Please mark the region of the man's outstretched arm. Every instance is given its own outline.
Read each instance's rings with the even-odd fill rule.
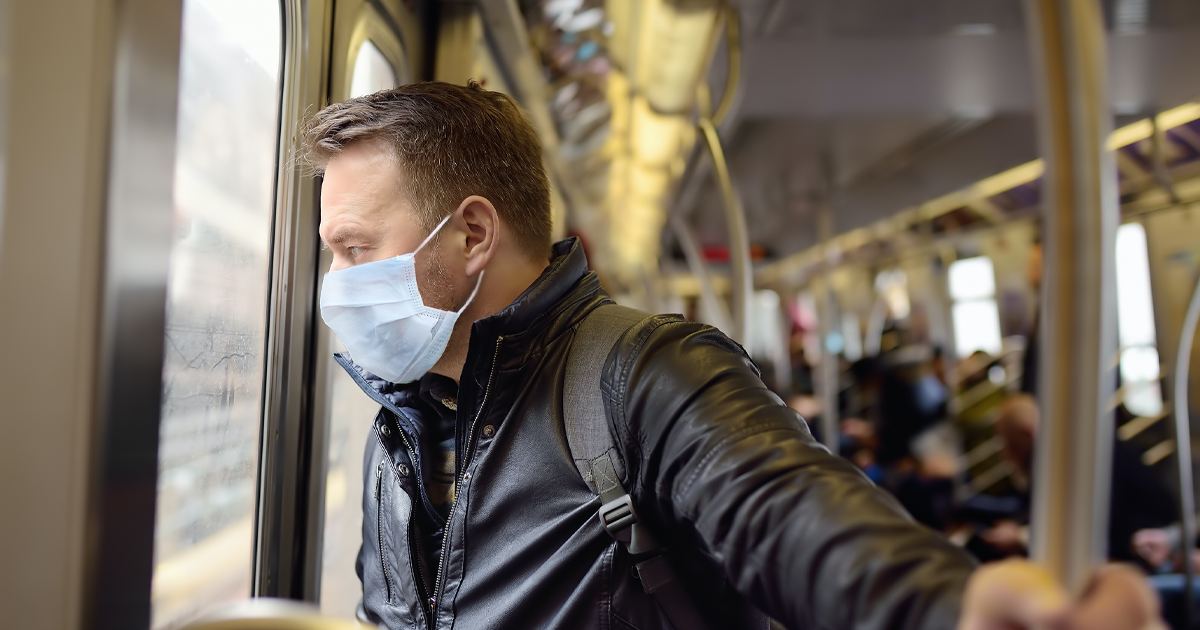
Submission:
[[[617,427],[629,427],[622,439],[638,446],[638,488],[649,488],[677,527],[692,528],[735,585],[761,609],[791,627],[854,629],[914,629],[1001,630],[1040,628],[1051,630],[1163,630],[1157,599],[1138,570],[1114,565],[1099,570],[1076,600],[1046,573],[1027,561],[1012,560],[975,569],[973,560],[938,534],[913,522],[890,495],[875,487],[858,470],[817,444],[797,415],[766,389],[743,350],[714,329],[686,322],[664,323],[622,343],[605,381],[618,385],[609,395],[611,411],[621,414]]]
[[[975,563],[938,534],[912,521],[902,507],[888,494],[874,486],[846,460],[831,455],[813,439],[799,416],[764,386],[753,365],[740,348],[714,329],[687,322],[663,323],[651,333],[626,340],[611,370],[626,369],[626,374],[610,374],[609,382],[625,384],[625,391],[612,392],[624,417],[616,426],[629,425],[632,439],[641,449],[637,487],[651,488],[676,527],[693,528],[705,548],[722,566],[736,588],[773,617],[791,627],[863,629],[956,627],[964,589]]]

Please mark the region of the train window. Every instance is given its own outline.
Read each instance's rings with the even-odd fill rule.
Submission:
[[[278,138],[282,20],[278,0],[184,0],[175,171],[175,233],[168,286],[153,585],[153,628],[172,627],[217,601],[250,596],[257,469],[263,382],[274,178]]]
[[[952,318],[956,351],[960,357],[966,357],[976,351],[983,351],[993,355],[1000,354],[1002,342],[998,308],[995,298],[996,284],[992,262],[986,255],[958,260],[950,264],[948,271],[949,289],[952,302]]]
[[[1161,389],[1158,381],[1160,374],[1159,356],[1156,346],[1156,333],[1151,292],[1149,262],[1145,230],[1140,223],[1128,223],[1118,229],[1116,239],[1116,268],[1118,303],[1118,336],[1120,347],[1119,373],[1124,390],[1124,404],[1131,413],[1141,416],[1155,416],[1161,413],[1163,405]]]
[[[377,47],[369,40],[365,40],[362,44],[356,57],[352,77],[350,98],[361,96],[397,86],[396,73],[394,69]]]

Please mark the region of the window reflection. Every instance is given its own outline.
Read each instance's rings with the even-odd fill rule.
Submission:
[[[352,78],[350,98],[354,98],[397,86],[396,74],[392,66],[380,51],[370,40],[365,40],[362,45],[356,57]]]
[[[153,592],[153,628],[173,628],[213,603],[250,595],[256,484],[262,393],[273,191],[277,151],[281,13],[276,0],[184,0],[175,176],[175,235],[168,288]]]

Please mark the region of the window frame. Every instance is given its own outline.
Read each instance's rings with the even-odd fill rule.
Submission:
[[[352,78],[352,64],[363,41],[370,39],[394,67],[398,80],[410,80],[420,71],[424,48],[407,44],[422,42],[422,18],[387,0],[344,0],[337,3],[282,0],[284,23],[280,128],[289,132],[280,138],[272,248],[268,324],[254,552],[253,595],[319,602],[323,532],[325,480],[329,417],[326,411],[329,333],[320,320],[318,300],[320,281],[326,267],[317,230],[319,223],[320,179],[296,158],[302,149],[296,130],[307,116],[332,102],[344,100]]]

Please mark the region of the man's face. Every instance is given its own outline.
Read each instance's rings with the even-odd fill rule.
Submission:
[[[416,215],[411,201],[401,189],[401,172],[394,158],[383,145],[373,142],[359,142],[351,145],[328,162],[322,184],[320,237],[333,253],[331,272],[366,263],[387,259],[415,251],[428,234]],[[430,243],[416,258],[416,267],[418,283],[425,303],[436,308],[447,308],[452,298],[444,282],[433,280],[443,272],[434,243]]]

